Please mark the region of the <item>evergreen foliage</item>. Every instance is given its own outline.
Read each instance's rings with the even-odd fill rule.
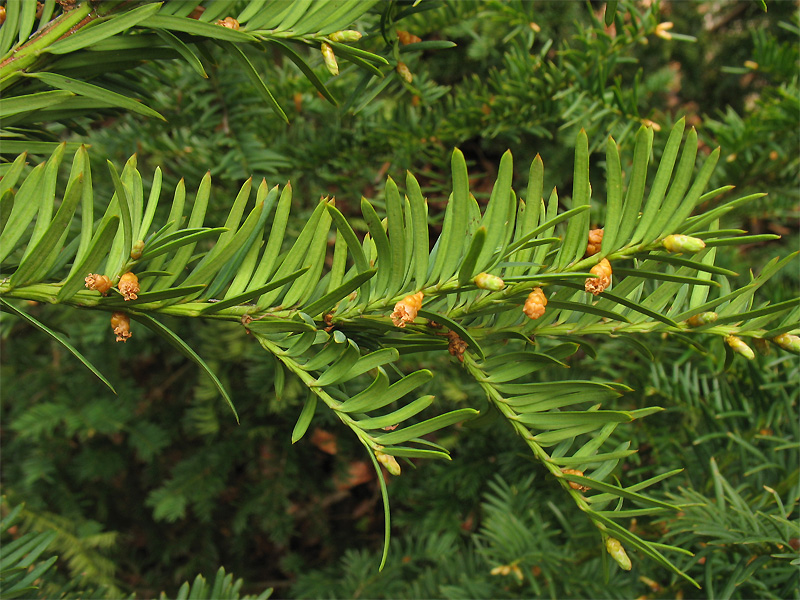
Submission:
[[[93,574],[82,569],[92,567],[91,563],[80,563],[78,571],[83,571],[69,582],[51,581],[52,571],[49,571],[59,557],[53,556],[42,562],[34,564],[37,560],[60,535],[57,525],[45,525],[46,532],[31,531],[21,536],[17,533],[17,519],[24,514],[24,505],[17,505],[0,519],[0,534],[16,537],[13,541],[5,540],[0,550],[0,590],[5,598],[78,598],[87,596],[96,597],[120,597],[120,590],[111,583],[98,587],[88,587],[83,580],[95,581]],[[217,598],[228,600],[265,600],[271,596],[272,590],[268,589],[257,596],[239,594],[244,580],[233,581],[233,576],[220,567],[211,586],[202,575],[198,575],[190,586],[188,581],[181,586],[176,596],[178,600]],[[72,547],[66,551],[75,557],[77,548]],[[169,597],[162,591],[160,598],[164,600]],[[78,545],[86,544],[84,539]]]
[[[350,0],[343,2],[79,3],[72,8],[9,2],[0,39],[3,130],[0,190],[0,305],[4,338],[13,331],[15,347],[25,324],[51,343],[49,354],[19,351],[4,369],[4,417],[14,438],[4,441],[4,491],[17,506],[3,523],[24,514],[27,532],[7,546],[9,594],[30,590],[21,572],[53,544],[69,574],[41,592],[66,597],[78,589],[108,596],[182,584],[177,597],[238,597],[243,585],[219,568],[212,584],[195,574],[232,560],[260,581],[291,573],[299,597],[601,597],[632,594],[631,569],[652,594],[796,596],[798,392],[784,384],[797,374],[800,299],[796,293],[769,293],[798,254],[785,249],[749,273],[729,258],[737,247],[772,244],[780,235],[742,230],[734,221],[764,196],[758,185],[777,177],[777,218],[789,216],[798,161],[779,134],[797,120],[796,50],[760,30],[752,35],[757,67],[769,81],[743,121],[733,107],[701,135],[683,119],[662,118],[647,106],[670,74],[653,68],[628,69],[635,47],[656,37],[687,41],[660,23],[660,5],[611,4],[597,14],[577,3],[557,17],[551,4],[470,2],[447,4]],[[403,28],[475,38],[458,68],[448,67],[453,42],[434,38],[410,43]],[[294,186],[249,179],[233,190],[228,181],[256,172],[276,177],[310,173]],[[539,157],[496,150],[538,138],[552,140]],[[740,192],[721,179],[740,159],[752,172]],[[127,538],[142,556],[120,554],[118,534],[103,523],[130,523]],[[117,149],[145,133],[145,151],[115,164]],[[344,501],[362,523],[341,525],[329,518]],[[722,177],[708,134],[728,143]],[[470,150],[476,137],[491,139],[476,170]],[[574,40],[564,36],[572,14],[588,20]],[[176,107],[164,83],[171,79],[184,86]],[[374,163],[395,150],[391,177]],[[96,386],[75,373],[80,362],[97,377]],[[114,122],[107,132],[91,132],[100,115]],[[266,571],[253,570],[253,557],[274,561]],[[341,539],[356,532],[361,542],[355,550]],[[55,564],[52,557],[36,567],[37,578]],[[382,510],[382,545],[372,520]],[[105,313],[104,321],[63,316]],[[415,161],[420,172],[394,173]],[[364,173],[380,173],[364,188]]]

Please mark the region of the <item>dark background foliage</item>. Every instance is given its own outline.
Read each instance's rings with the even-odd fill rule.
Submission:
[[[624,428],[640,451],[622,468],[641,480],[682,467],[657,493],[692,505],[675,518],[629,524],[650,539],[670,541],[697,553],[674,559],[705,587],[696,589],[634,555],[634,571],[604,578],[605,551],[589,522],[559,504],[560,492],[520,447],[504,422],[450,428],[437,441],[452,449],[453,462],[421,464],[390,480],[395,538],[386,570],[377,574],[383,519],[378,485],[360,446],[321,410],[308,437],[292,447],[289,436],[305,395],[290,378],[279,397],[274,393],[275,364],[241,330],[213,323],[173,325],[221,377],[235,401],[242,423],[237,426],[210,383],[162,341],[144,330],[124,346],[108,336],[106,318],[71,314],[60,308],[34,306],[31,313],[63,330],[116,385],[116,398],[59,347],[4,315],[2,321],[2,483],[10,503],[25,502],[25,524],[32,529],[55,528],[61,561],[50,594],[74,577],[112,597],[124,592],[147,598],[201,572],[211,577],[220,564],[246,580],[249,592],[272,586],[279,597],[798,597],[797,568],[770,556],[793,551],[784,540],[798,541],[798,530],[783,530],[774,517],[798,519],[798,364],[796,356],[774,354],[724,369],[724,351],[714,343],[706,355],[672,340],[648,339],[652,360],[618,340],[599,340],[597,356],[581,353],[569,361],[571,378],[622,380],[637,391],[618,400],[621,409],[660,404],[668,410]],[[92,160],[122,163],[135,152],[143,174],[161,165],[168,186],[183,177],[191,194],[207,169],[215,176],[208,222],[220,222],[243,180],[250,176],[295,186],[295,234],[320,195],[336,195],[339,208],[354,220],[361,194],[380,205],[385,174],[401,181],[406,168],[416,173],[430,199],[434,225],[453,146],[463,149],[475,178],[470,184],[487,197],[501,153],[511,147],[522,166],[539,153],[545,158],[545,186],[571,187],[574,132],[584,127],[595,150],[609,134],[624,144],[646,119],[660,126],[654,148],[662,147],[671,124],[683,115],[697,129],[706,150],[721,144],[724,156],[709,188],[735,184],[735,193],[769,192],[769,196],[741,208],[722,226],[783,235],[781,241],[737,250],[724,265],[746,277],[780,250],[798,247],[798,19],[794,2],[769,2],[766,14],[757,2],[621,2],[625,26],[612,31],[601,27],[605,2],[440,2],[396,25],[426,40],[453,40],[457,48],[402,53],[414,79],[408,84],[390,70],[387,84],[348,67],[329,84],[340,106],[328,105],[295,67],[277,56],[263,57],[268,79],[291,120],[287,126],[259,100],[246,78],[215,50],[207,81],[179,61],[148,64],[139,69],[140,82],[167,123],[134,115],[78,120],[59,135],[90,142]],[[419,366],[435,365],[442,373],[429,386],[442,410],[466,406],[481,395],[439,356],[421,356]],[[775,302],[797,296],[800,271],[794,263],[763,292]],[[665,21],[696,41],[656,37],[655,27]],[[497,565],[518,564],[520,576],[490,574]],[[360,30],[376,32],[377,13],[357,24]],[[376,51],[385,43],[373,34],[362,45]]]

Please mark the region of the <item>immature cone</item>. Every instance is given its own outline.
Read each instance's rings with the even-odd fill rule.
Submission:
[[[612,275],[612,269],[609,261],[604,258],[600,262],[590,269],[590,272],[595,275],[595,278],[587,278],[585,281],[585,291],[593,294],[598,295],[610,286]]]
[[[359,31],[353,30],[343,30],[332,33],[328,36],[331,41],[338,42],[355,42],[361,39],[362,35]]]
[[[104,275],[90,273],[85,279],[85,287],[91,290],[99,291],[101,294],[106,295],[109,290],[113,287],[112,281]]]
[[[523,313],[531,319],[537,319],[543,315],[548,301],[547,298],[540,287],[538,287],[533,289],[527,298],[523,308]]]
[[[416,317],[421,306],[424,295],[421,291],[415,294],[407,296],[395,305],[394,310],[391,316],[394,325],[401,328],[405,327],[405,323],[413,322]]]
[[[386,469],[390,474],[397,476],[401,474],[401,468],[394,456],[389,455],[382,452],[376,449],[375,455],[378,460]]]
[[[736,352],[751,360],[755,359],[755,354],[751,348],[742,340],[736,336],[732,335],[725,336],[725,342]]]
[[[714,312],[703,312],[695,315],[688,319],[687,322],[691,327],[698,327],[715,322],[718,318],[718,314]]]
[[[800,337],[786,333],[784,333],[772,339],[772,341],[785,350],[795,353],[800,353]]]
[[[402,62],[398,62],[396,69],[397,73],[408,83],[412,83],[413,77],[411,73],[406,64]]]
[[[325,66],[332,75],[337,76],[339,73],[339,69],[337,61],[333,50],[331,46],[324,42],[321,45],[321,50]]]
[[[127,314],[122,312],[113,312],[111,318],[111,324],[113,332],[116,336],[116,342],[125,342],[133,335],[130,331],[130,320]]]
[[[499,291],[504,289],[505,285],[504,281],[500,277],[483,272],[475,277],[473,281],[478,288],[493,291]]]
[[[117,286],[125,301],[136,300],[138,296],[137,295],[140,289],[137,276],[131,272],[126,272],[120,279]]]
[[[695,253],[705,248],[705,242],[701,239],[684,235],[674,234],[668,236],[662,241],[662,245],[670,252],[681,253]]]
[[[138,260],[141,256],[145,245],[145,241],[139,240],[133,244],[130,254],[130,258],[134,260]]]
[[[421,38],[406,31],[398,30],[397,33],[401,45],[406,45],[421,42]]]
[[[614,538],[608,537],[605,543],[607,551],[609,554],[617,563],[621,568],[627,571],[631,570],[632,566],[631,560],[627,555],[624,548],[619,541]]]
[[[587,248],[586,252],[586,256],[591,256],[598,253],[600,251],[604,233],[604,229],[600,228],[601,229],[596,229],[590,230],[588,240]]]

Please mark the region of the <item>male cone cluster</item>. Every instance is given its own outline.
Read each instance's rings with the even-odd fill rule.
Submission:
[[[407,296],[395,305],[391,318],[395,326],[402,328],[408,323],[413,322],[416,317],[421,306],[424,295],[421,291],[415,294]]]
[[[604,228],[590,230],[589,233],[586,253],[586,257],[594,255],[600,252],[604,233]]]
[[[585,284],[585,291],[593,294],[598,295],[607,289],[611,285],[612,269],[609,261],[605,258],[589,270],[595,277],[586,279]]]
[[[544,313],[548,301],[541,288],[536,286],[532,291],[527,298],[523,307],[523,311],[525,315],[534,320],[540,318]]]
[[[111,318],[111,326],[117,342],[126,342],[132,335],[130,328],[130,318],[125,312],[113,312]],[[128,272],[121,276],[117,284],[117,288],[125,301],[136,300],[140,289],[138,278],[133,272]],[[90,273],[85,279],[85,287],[91,290],[99,291],[104,296],[112,289],[113,283],[110,278],[104,275]]]
[[[131,272],[126,272],[120,279],[117,286],[120,292],[126,301],[138,299],[138,293],[140,289],[137,276]]]
[[[132,335],[130,328],[130,319],[126,313],[120,312],[113,312],[111,318],[111,324],[113,332],[116,336],[116,342],[126,342]]]
[[[90,274],[85,279],[85,287],[89,289],[99,291],[104,297],[113,286],[113,282],[107,276],[98,274]]]

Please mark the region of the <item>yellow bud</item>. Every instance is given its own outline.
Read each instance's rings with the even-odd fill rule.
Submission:
[[[134,260],[138,260],[141,256],[145,246],[145,242],[141,240],[134,242],[130,254],[130,258]]]
[[[407,83],[412,83],[413,77],[411,73],[406,64],[402,62],[398,62],[396,69],[397,72],[403,80],[404,79]]]
[[[376,449],[375,455],[378,460],[386,469],[390,474],[397,476],[401,474],[401,468],[394,456],[389,455],[382,452]]]
[[[796,335],[791,335],[787,333],[784,333],[772,339],[772,341],[785,350],[795,353],[800,353],[800,338]]]
[[[216,21],[215,24],[229,29],[238,30],[240,27],[240,23],[235,18],[231,17],[225,17],[227,18]]]
[[[641,121],[643,125],[650,127],[656,132],[661,131],[661,127],[658,123],[644,117]]]
[[[499,291],[505,288],[505,284],[501,278],[497,276],[482,272],[475,277],[474,280],[475,285],[479,288],[494,291]]]
[[[608,537],[605,544],[608,553],[617,563],[621,568],[627,571],[631,570],[632,566],[631,560],[627,555],[624,548],[620,542],[614,538]]]
[[[500,566],[493,568],[490,572],[491,575],[501,575],[506,576],[511,574],[513,566],[509,565],[500,565]]]
[[[736,336],[732,335],[725,336],[725,342],[735,351],[750,360],[755,359],[755,354],[751,348],[742,340]]]
[[[353,30],[343,30],[332,33],[328,36],[331,41],[338,42],[355,42],[361,39],[362,35],[359,31]]]
[[[338,64],[333,50],[331,46],[324,42],[321,45],[321,50],[325,66],[332,75],[337,76],[339,72]]]
[[[670,252],[682,253],[686,252],[691,253],[696,253],[706,247],[705,242],[701,239],[684,235],[675,234],[667,236],[662,242],[662,246]]]
[[[419,37],[406,31],[401,30],[397,30],[398,39],[402,45],[406,45],[416,43],[423,41]]]
[[[656,26],[655,34],[663,39],[668,40],[672,39],[672,35],[668,32],[673,28],[674,24],[671,22],[662,22]]]
[[[703,312],[695,315],[688,319],[687,322],[691,327],[698,327],[715,322],[718,318],[718,314],[714,312]]]

